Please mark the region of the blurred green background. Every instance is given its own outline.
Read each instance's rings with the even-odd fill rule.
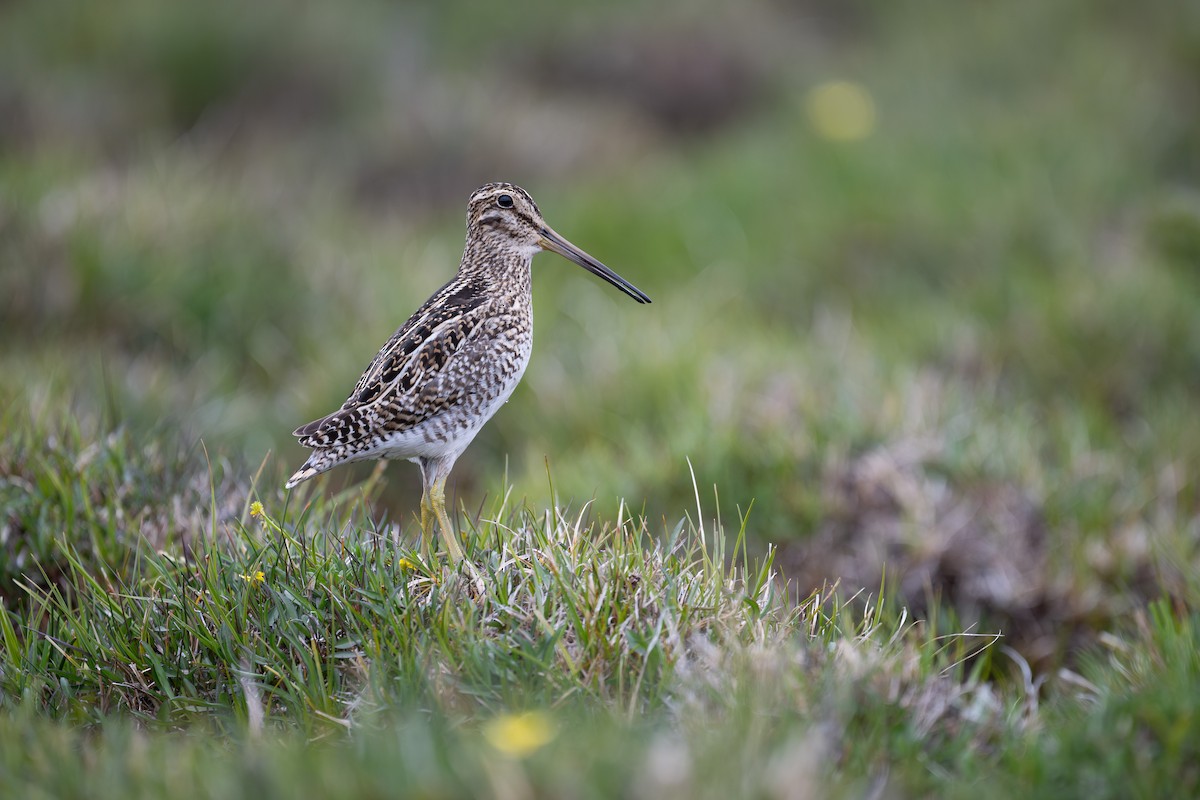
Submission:
[[[1200,5],[1174,2],[967,3],[776,0],[736,2],[351,4],[40,0],[0,4],[0,402],[15,410],[3,419],[90,417],[178,447],[224,454],[248,481],[266,457],[261,485],[276,486],[304,457],[288,432],[339,405],[380,344],[457,267],[467,195],[486,180],[512,180],[530,190],[553,226],[655,298],[644,308],[549,254],[535,260],[536,350],[523,384],[456,466],[453,493],[470,510],[511,485],[537,509],[550,503],[547,458],[557,500],[610,520],[622,502],[660,529],[697,514],[746,528],[753,545],[780,544],[779,566],[798,591],[840,580],[844,589],[888,587],[918,611],[942,603],[962,621],[1012,633],[1029,658],[1058,658],[1135,605],[1162,594],[1182,599],[1200,560]],[[413,467],[390,467],[385,507],[410,522],[420,481]],[[365,470],[344,469],[325,480],[324,492],[362,480]]]

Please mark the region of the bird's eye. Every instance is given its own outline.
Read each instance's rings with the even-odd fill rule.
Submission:
[[[497,197],[496,202],[499,207],[504,208],[512,208],[514,204],[514,201],[511,195],[507,194],[502,194]]]

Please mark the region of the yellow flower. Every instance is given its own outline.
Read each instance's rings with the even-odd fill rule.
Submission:
[[[864,139],[871,134],[875,127],[876,113],[874,100],[863,85],[848,81],[829,81],[814,87],[807,95],[805,105],[811,123],[818,134],[824,138],[835,141],[852,141]]]
[[[530,755],[550,742],[557,733],[549,716],[540,712],[526,712],[517,714],[507,714],[499,716],[486,723],[483,729],[484,738],[496,749],[509,756],[520,758]]]
[[[411,570],[417,570],[417,565],[412,561],[405,557],[401,557],[398,562],[398,566],[402,569]]]
[[[261,585],[265,580],[265,576],[263,571],[259,570],[251,574],[240,574],[239,577],[252,585]]]
[[[260,501],[253,501],[250,507],[250,516],[256,518],[264,516],[264,507]]]

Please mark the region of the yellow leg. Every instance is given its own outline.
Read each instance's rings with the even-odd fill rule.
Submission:
[[[430,554],[430,545],[433,535],[432,527],[434,520],[434,516],[431,508],[429,495],[427,492],[423,492],[420,504],[421,512],[421,517],[420,521],[422,532],[422,553],[427,559]]]
[[[456,563],[462,560],[464,554],[455,534],[445,507],[444,487],[445,477],[433,483],[430,489],[430,505],[437,518],[443,539],[452,562]]]

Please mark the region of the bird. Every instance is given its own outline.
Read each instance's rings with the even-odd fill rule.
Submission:
[[[511,396],[529,364],[533,341],[532,258],[544,250],[563,256],[644,305],[652,302],[645,293],[553,230],[544,220],[536,203],[526,191],[511,183],[493,182],[478,188],[468,199],[466,243],[456,275],[429,298],[380,348],[339,410],[299,427],[292,434],[312,453],[284,485],[288,489],[342,464],[377,459],[415,461],[422,476],[421,523],[423,542],[430,543],[435,519],[450,560],[458,563],[464,555],[446,511],[444,485],[456,461],[485,424]]]

